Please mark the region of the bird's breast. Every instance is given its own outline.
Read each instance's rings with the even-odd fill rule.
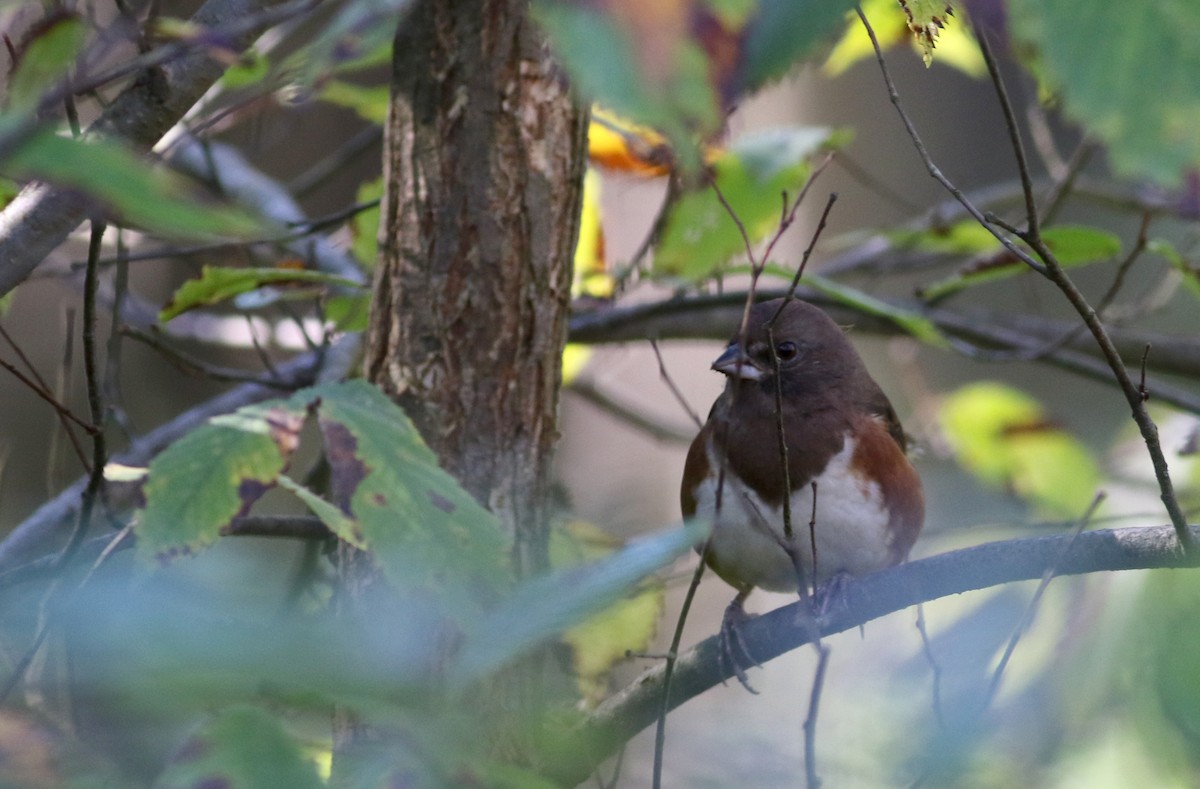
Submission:
[[[862,469],[859,442],[847,434],[842,447],[809,482],[794,488],[789,501],[792,542],[803,566],[807,583],[819,584],[838,573],[862,575],[898,562],[891,526],[894,519],[881,485]],[[784,510],[781,501],[771,505],[727,467],[721,481],[722,460],[710,440],[705,453],[709,472],[693,490],[696,515],[712,517],[714,526],[707,560],[716,573],[736,588],[758,587],[772,591],[795,592],[799,588],[793,562],[784,547]]]

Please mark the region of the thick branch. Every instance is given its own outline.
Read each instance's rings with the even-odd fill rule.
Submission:
[[[570,324],[570,341],[588,344],[641,341],[648,339],[727,339],[740,320],[745,294],[738,291],[715,295],[707,295],[598,310],[574,316]],[[999,316],[984,312],[963,312],[934,308],[921,312],[949,336],[994,348],[1022,350],[1037,349],[1072,331],[1079,324],[1034,316],[1018,315]],[[1148,359],[1149,369],[1163,373],[1200,376],[1200,343],[1190,338],[1143,331],[1114,329],[1109,332],[1121,355],[1133,364],[1137,364],[1147,343],[1155,349]],[[1039,360],[1097,380],[1112,381],[1112,373],[1089,337],[1079,336],[1062,348],[1053,348]],[[799,296],[825,309],[839,324],[855,326],[855,330],[887,335],[899,335],[905,333],[897,324],[884,318],[864,315],[815,292],[801,292]],[[1192,391],[1155,381],[1149,387],[1154,399],[1200,414],[1200,399]],[[782,296],[784,291],[759,291],[762,298]]]
[[[183,51],[179,58],[147,71],[116,98],[89,129],[89,134],[120,138],[138,150],[147,150],[166,133],[224,72],[226,64],[212,58],[207,47]],[[0,295],[5,294],[21,282],[85,219],[89,203],[81,193],[36,181],[28,186],[0,213]],[[250,18],[271,4],[271,0],[208,0],[191,19],[191,23],[202,28],[213,28]],[[263,25],[242,30],[222,41],[229,48],[238,52],[244,51],[273,20],[263,16]]]
[[[856,580],[845,588],[844,605],[818,620],[818,634],[828,636],[861,626],[876,618],[943,597],[1017,581],[1035,580],[1057,565],[1058,576],[1121,570],[1200,567],[1200,557],[1187,557],[1180,549],[1170,526],[1093,531],[1080,535],[1065,558],[1061,549],[1074,535],[1032,538],[985,544],[919,560]],[[647,671],[594,712],[580,729],[578,748],[566,749],[561,760],[548,766],[546,773],[567,786],[584,781],[594,768],[655,719],[661,704],[662,665]],[[764,662],[810,642],[814,632],[802,603],[793,603],[751,620],[743,630],[750,651]],[[732,668],[718,659],[718,639],[714,635],[680,656],[676,664],[669,707],[673,709],[732,677]],[[1193,534],[1200,537],[1200,526],[1191,526]]]

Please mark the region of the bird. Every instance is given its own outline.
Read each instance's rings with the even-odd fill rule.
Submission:
[[[690,446],[685,462],[680,495],[684,518],[707,517],[713,526],[706,544],[698,549],[711,569],[738,592],[722,618],[720,654],[748,690],[744,666],[757,665],[741,637],[741,626],[747,619],[743,604],[754,588],[805,595],[810,585],[819,606],[827,604],[850,579],[906,561],[924,523],[924,498],[920,477],[907,456],[907,440],[896,412],[841,328],[819,308],[796,298],[779,298],[752,305],[741,329],[711,366],[726,377],[725,387]],[[791,539],[785,536],[785,498],[789,504]]]

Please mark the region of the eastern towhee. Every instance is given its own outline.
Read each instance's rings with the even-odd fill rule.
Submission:
[[[734,646],[750,661],[736,628],[745,617],[742,604],[753,588],[796,593],[809,584],[820,595],[835,580],[864,574],[903,562],[921,530],[925,510],[920,479],[906,456],[906,439],[893,407],[839,327],[823,311],[802,301],[777,299],[752,306],[745,326],[711,367],[727,376],[727,383],[688,452],[680,491],[683,515],[712,517],[713,527],[706,553],[707,565],[738,591],[722,625],[723,656],[732,659],[737,677],[746,683]],[[791,541],[784,538],[784,499],[790,496]]]

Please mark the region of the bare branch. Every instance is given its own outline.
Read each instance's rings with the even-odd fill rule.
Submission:
[[[89,135],[120,137],[136,148],[146,150],[165,134],[224,72],[226,64],[212,58],[209,48],[189,48],[178,53],[178,58],[160,64],[158,79],[136,81],[113,101],[88,131]],[[0,214],[0,295],[7,293],[26,278],[86,217],[89,201],[79,192],[43,183],[34,183],[26,187]],[[208,28],[236,22],[237,33],[224,41],[236,52],[244,51],[267,26],[277,20],[259,14],[272,3],[268,0],[208,0],[190,20],[191,24]],[[244,25],[244,20],[262,20],[258,25]]]
[[[64,538],[63,529],[77,514],[82,492],[88,481],[82,477],[44,504],[0,542],[0,573],[58,549]],[[133,466],[144,465],[166,446],[215,415],[231,412],[239,407],[277,396],[278,390],[256,384],[244,384],[178,416],[136,440],[126,450],[111,458],[116,462]],[[335,379],[344,376],[355,358],[359,340],[358,336],[347,336],[338,341],[323,354],[305,354],[279,366],[279,373],[297,387],[330,377]],[[113,503],[116,507],[124,501],[113,491]]]
[[[817,619],[819,635],[825,637],[859,627],[874,619],[931,600],[1006,583],[1038,579],[1059,561],[1064,545],[1075,538],[1075,544],[1058,566],[1059,576],[1122,570],[1200,567],[1200,558],[1181,552],[1172,526],[1087,531],[1076,538],[1069,536],[1041,537],[985,544],[919,560],[851,581],[845,588],[844,605]],[[648,670],[596,710],[579,730],[579,748],[564,749],[565,758],[546,767],[547,774],[569,786],[586,779],[593,766],[612,754],[619,746],[654,721],[661,709],[664,668],[660,666]],[[801,620],[810,619],[803,603],[793,603],[748,621],[743,633],[755,656],[767,661],[812,641],[814,628]],[[718,639],[714,635],[679,656],[674,668],[674,689],[668,703],[672,709],[732,677],[732,670],[718,658]],[[1190,527],[1199,536],[1200,526]]]

